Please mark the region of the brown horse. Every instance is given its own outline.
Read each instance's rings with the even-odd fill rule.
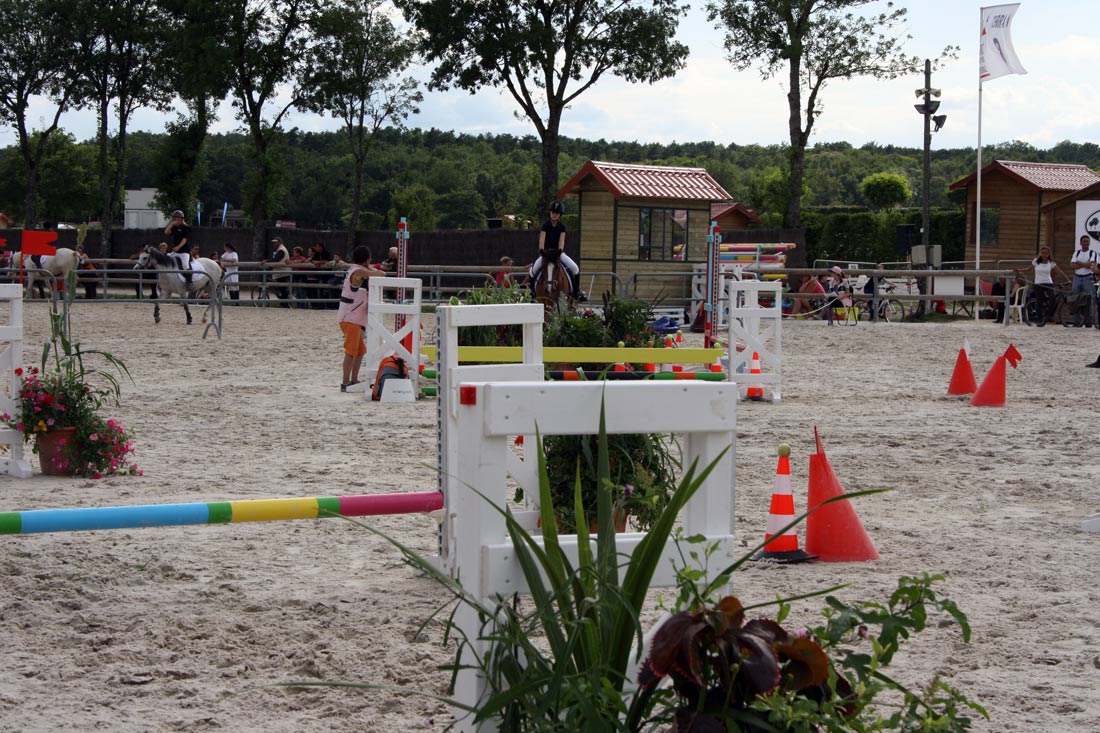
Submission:
[[[549,320],[551,314],[558,305],[561,298],[566,297],[566,305],[570,311],[574,306],[569,274],[561,264],[557,256],[560,250],[554,249],[544,250],[542,272],[536,285],[535,294],[536,301],[544,305],[545,319]]]

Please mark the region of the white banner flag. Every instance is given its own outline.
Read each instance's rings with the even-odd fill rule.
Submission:
[[[1000,5],[981,8],[981,29],[979,49],[979,80],[983,82],[1011,74],[1027,74],[1014,51],[1011,39],[1011,25],[1013,17],[1020,5],[1018,4]]]

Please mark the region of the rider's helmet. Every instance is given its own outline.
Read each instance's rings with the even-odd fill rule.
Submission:
[[[553,213],[564,214],[564,208],[563,204],[559,201],[555,200],[556,201],[551,202],[548,208],[549,213]]]
[[[171,218],[184,218],[184,212],[180,210],[176,209],[178,210],[174,210],[171,214]]]

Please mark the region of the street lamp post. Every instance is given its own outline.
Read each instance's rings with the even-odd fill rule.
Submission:
[[[946,120],[946,115],[935,115],[941,103],[931,98],[940,96],[940,90],[931,87],[931,61],[926,58],[924,68],[924,86],[916,91],[916,95],[922,98],[922,102],[913,106],[923,116],[923,149],[921,245],[924,256],[925,267],[931,268],[933,264],[930,242],[930,203],[931,163],[930,150],[932,133],[941,129]],[[926,302],[922,300],[918,305],[918,316],[923,316]],[[920,281],[919,292],[924,293],[926,289],[926,281]]]

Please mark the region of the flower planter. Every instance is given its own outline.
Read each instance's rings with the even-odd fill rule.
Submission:
[[[72,462],[70,446],[75,439],[76,427],[64,427],[38,434],[36,438],[42,473],[46,475],[72,476],[76,474],[76,469]],[[64,468],[57,467],[59,460],[65,464]]]

